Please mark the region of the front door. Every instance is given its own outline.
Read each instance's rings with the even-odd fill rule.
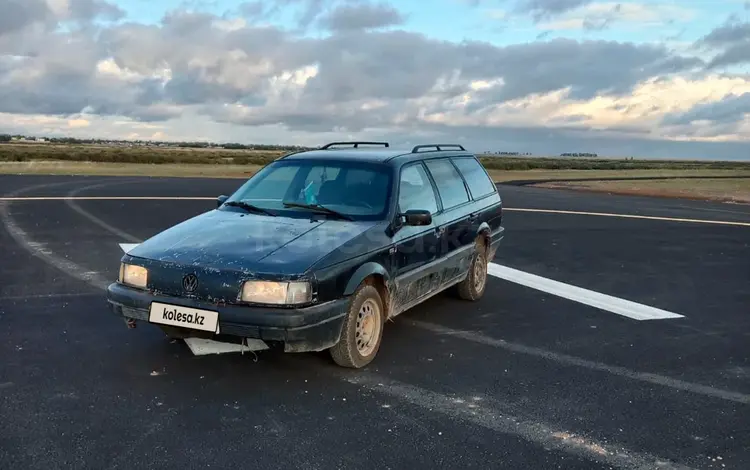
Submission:
[[[403,226],[394,235],[394,262],[396,278],[396,290],[395,295],[396,311],[429,293],[438,274],[435,270],[439,256],[440,238],[436,225],[432,224],[423,226]],[[399,184],[398,210],[402,213],[408,210],[428,210],[435,215],[438,210],[436,195],[425,168],[422,163],[412,163],[402,169]]]

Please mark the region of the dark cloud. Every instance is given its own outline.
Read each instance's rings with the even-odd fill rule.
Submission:
[[[711,31],[709,34],[702,38],[701,42],[705,45],[718,47],[732,45],[750,40],[750,23],[744,22],[730,21]]]
[[[29,59],[29,77],[19,74],[5,89],[19,92],[0,102],[0,110],[23,112],[72,113],[88,106],[104,114],[116,109],[132,115],[160,104],[192,106],[201,105],[223,119],[249,124],[280,123],[328,129],[343,125],[359,128],[392,122],[408,101],[426,97],[438,103],[467,93],[471,81],[502,78],[504,86],[476,93],[482,101],[471,105],[477,110],[509,100],[570,87],[573,98],[588,98],[605,91],[621,93],[647,77],[684,70],[696,65],[696,60],[673,56],[664,48],[623,43],[558,39],[546,42],[499,47],[483,42],[450,43],[403,31],[340,31],[325,39],[300,38],[272,27],[251,26],[230,30],[217,26],[218,17],[205,13],[181,12],[169,13],[158,26],[127,23],[105,28],[97,36],[81,33],[78,42],[68,43],[59,32],[47,37],[48,47]],[[272,77],[315,64],[318,74],[310,78],[298,94],[256,113],[237,116],[220,112],[226,103],[266,103],[261,97],[273,91]],[[141,78],[122,81],[96,73],[97,62],[110,58],[123,73],[137,74]],[[359,108],[369,100],[386,100],[389,105],[367,110]],[[59,89],[56,79],[71,87],[65,96],[45,88]]]
[[[391,6],[383,3],[375,4],[364,3],[356,5],[342,5],[336,8],[324,16],[319,21],[319,26],[335,32],[374,29],[395,25],[403,23],[405,18],[398,10]]]
[[[581,99],[590,98],[601,92],[624,93],[630,90],[633,85],[648,77],[687,70],[700,64],[700,60],[672,55],[663,47],[603,41],[591,41],[581,42],[565,39],[556,39],[551,41],[509,46],[500,49],[487,45],[464,46],[463,51],[468,61],[463,70],[474,74],[474,78],[488,78],[492,76],[504,76],[505,87],[487,97],[493,101],[503,101],[522,97],[534,93],[544,93],[567,87],[571,87],[571,97]]]
[[[535,21],[538,22],[551,18],[582,6],[594,3],[594,0],[519,0],[516,7],[516,12],[530,14]]]
[[[53,15],[45,0],[0,0],[0,38],[4,35],[16,32],[35,23],[46,23],[53,19]]]
[[[742,120],[746,114],[750,114],[750,92],[739,95],[732,94],[716,102],[701,104],[695,106],[686,112],[668,115],[664,118],[663,123],[667,125],[687,125],[697,121],[710,121],[714,123],[722,124],[735,123]]]
[[[89,21],[93,19],[98,19],[117,20],[121,19],[125,16],[125,12],[119,7],[113,4],[103,0],[69,0],[69,8],[72,19],[79,20]]]
[[[104,0],[69,0],[67,14],[62,17],[58,17],[45,0],[0,0],[0,38],[11,33],[18,33],[34,25],[42,25],[46,31],[53,31],[61,22],[74,21],[85,24],[96,19],[119,20],[125,16],[125,12],[117,6]]]
[[[697,47],[703,49],[716,50],[717,54],[706,66],[711,69],[746,63],[750,63],[750,22],[741,22],[735,14],[722,25],[714,29],[708,34],[696,42]]]
[[[608,11],[598,15],[589,15],[584,18],[583,25],[584,30],[591,31],[601,31],[610,27],[612,23],[616,21],[622,10],[622,5],[618,3]]]
[[[300,30],[305,30],[311,26],[338,6],[343,5],[365,3],[365,0],[255,0],[242,3],[238,6],[239,13],[247,18],[255,21],[260,20],[265,21],[277,17],[282,13],[286,13],[291,9],[295,11],[294,18]]]

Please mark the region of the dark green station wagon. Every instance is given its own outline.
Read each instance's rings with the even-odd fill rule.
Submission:
[[[246,181],[233,195],[218,197],[217,208],[182,222],[150,238],[123,256],[118,281],[108,287],[108,300],[113,311],[134,326],[139,321],[157,325],[172,337],[194,337],[240,343],[251,339],[292,352],[329,350],[334,361],[341,366],[359,368],[371,363],[380,348],[385,322],[448,288],[467,302],[481,299],[486,288],[487,266],[503,240],[502,201],[497,189],[478,159],[460,145],[419,145],[409,150],[394,150],[385,142],[334,142],[316,150],[292,153],[270,163]]]

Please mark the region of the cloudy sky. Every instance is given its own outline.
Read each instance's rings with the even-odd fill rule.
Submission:
[[[269,0],[240,2],[225,0],[0,0],[0,133],[113,138],[319,145],[327,141],[352,138],[385,139],[404,145],[437,141],[466,143],[474,151],[499,150],[554,154],[580,151],[616,156],[750,158],[750,0],[597,1],[585,0]]]

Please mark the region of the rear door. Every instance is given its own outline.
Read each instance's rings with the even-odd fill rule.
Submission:
[[[438,259],[440,238],[434,223],[424,226],[402,226],[394,236],[394,262],[397,286],[396,295],[397,310],[401,307],[408,305],[429,292],[434,275],[434,266]],[[408,210],[429,210],[434,216],[439,210],[437,197],[424,165],[420,162],[406,164],[400,171],[398,195],[398,211],[402,213]]]
[[[474,156],[456,156],[451,159],[467,184],[472,201],[469,209],[471,216],[471,232],[477,234],[482,228],[489,228],[490,234],[491,248],[496,248],[499,241],[502,237],[502,202],[496,186],[480,162]],[[490,250],[490,259],[495,251]]]
[[[437,189],[441,203],[441,210],[434,219],[440,235],[440,256],[442,263],[442,282],[450,282],[467,270],[470,261],[475,234],[472,230],[474,222],[470,210],[471,202],[465,182],[450,159],[446,157],[427,160],[425,163]]]

